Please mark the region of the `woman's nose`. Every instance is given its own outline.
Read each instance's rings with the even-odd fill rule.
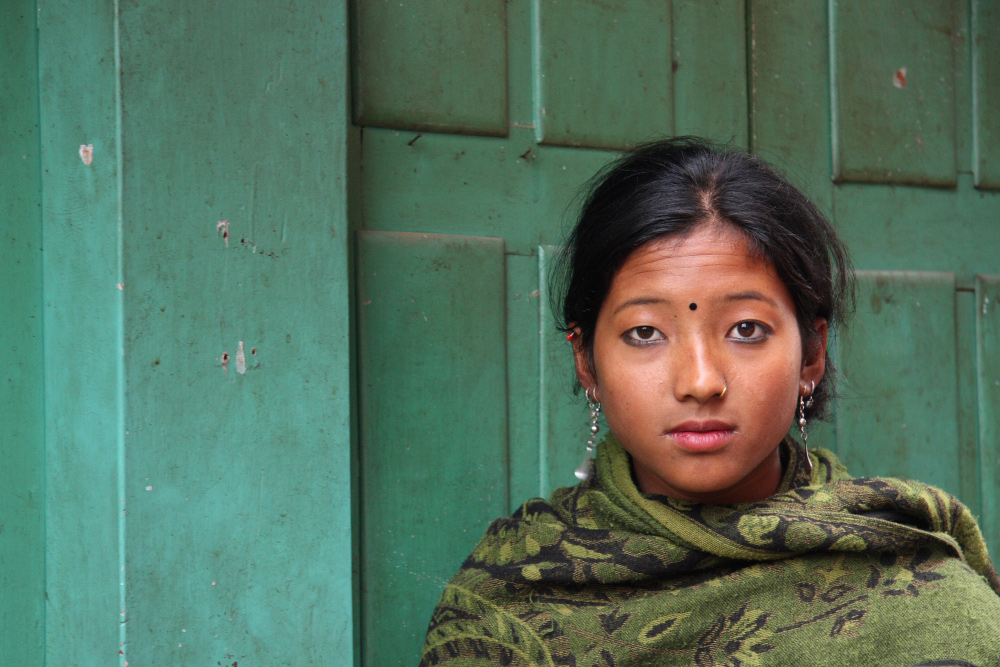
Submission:
[[[726,381],[718,360],[708,345],[698,342],[676,348],[677,355],[672,361],[675,370],[674,389],[675,396],[678,401],[693,399],[701,403],[706,402],[715,397],[721,397],[726,390]]]

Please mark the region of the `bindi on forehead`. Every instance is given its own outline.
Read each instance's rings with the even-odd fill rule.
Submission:
[[[693,311],[697,309],[697,304],[694,302],[693,302],[689,304],[689,309]]]

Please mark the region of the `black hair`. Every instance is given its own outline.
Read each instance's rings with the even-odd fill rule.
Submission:
[[[651,242],[686,235],[703,223],[718,221],[732,225],[744,235],[751,252],[772,264],[794,302],[805,357],[817,340],[816,318],[825,318],[831,327],[842,325],[854,302],[853,270],[847,250],[828,221],[808,197],[762,160],[739,149],[718,146],[698,138],[680,137],[640,145],[603,169],[592,179],[578,220],[558,266],[565,282],[561,326],[566,331],[577,329],[593,369],[593,338],[599,312],[615,275],[633,252]],[[813,406],[806,412],[808,417],[822,418],[834,393],[834,371],[827,353],[825,376],[815,389]]]

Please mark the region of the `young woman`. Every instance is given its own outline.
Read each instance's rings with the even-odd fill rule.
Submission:
[[[577,473],[582,483],[528,502],[510,518],[495,521],[443,594],[429,626],[421,665],[697,665],[1000,665],[1000,583],[973,517],[956,499],[933,487],[894,479],[853,479],[830,451],[805,448],[809,421],[823,416],[833,394],[827,330],[841,323],[852,292],[850,260],[833,230],[807,198],[761,161],[742,152],[718,149],[697,140],[680,139],[641,146],[600,174],[569,242],[563,313],[580,383],[591,405],[594,432],[601,411],[611,432]],[[786,437],[793,424],[804,443]]]

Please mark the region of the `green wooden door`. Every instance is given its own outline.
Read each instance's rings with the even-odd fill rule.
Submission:
[[[549,272],[555,249],[572,217],[568,211],[578,187],[621,147],[663,134],[702,133],[743,145],[747,140],[746,60],[742,47],[720,51],[701,35],[742,46],[746,28],[742,6],[699,2],[491,2],[361,2],[354,7],[354,108],[361,131],[356,290],[359,355],[362,623],[365,665],[415,664],[435,599],[492,518],[508,513],[527,498],[573,482],[588,417],[573,393],[569,350],[550,318]]]
[[[1000,1],[986,0],[779,2],[774,0],[642,2],[359,0],[354,4],[354,119],[360,130],[360,202],[355,211],[360,414],[362,647],[365,665],[414,664],[435,599],[491,519],[559,485],[570,484],[585,438],[586,414],[581,397],[572,396],[569,349],[553,329],[548,271],[572,216],[576,189],[622,146],[659,136],[691,133],[749,147],[784,170],[830,213],[861,270],[857,319],[834,343],[843,391],[835,421],[816,430],[815,443],[837,449],[854,473],[911,476],[945,487],[980,513],[994,552],[1000,547],[996,518],[1000,512],[1000,314],[1000,159]]]
[[[351,397],[347,206],[348,68],[347,3],[340,1],[175,3],[162,1],[26,0],[1,4],[0,25],[3,55],[0,115],[7,138],[0,150],[0,639],[0,664],[11,667],[141,665],[344,665],[355,654],[352,558]]]

